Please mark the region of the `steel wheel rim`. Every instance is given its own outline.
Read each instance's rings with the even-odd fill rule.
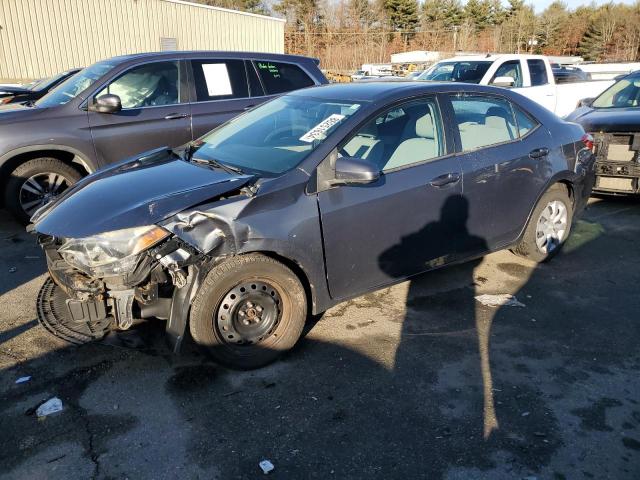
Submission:
[[[20,189],[19,196],[20,206],[25,213],[30,216],[43,206],[54,200],[60,194],[70,186],[71,182],[62,174],[51,172],[42,172],[34,175],[28,178],[22,185]]]
[[[536,244],[539,251],[545,254],[549,254],[559,247],[566,237],[568,225],[568,211],[566,206],[561,200],[553,200],[548,203],[542,211],[539,217],[536,228]]]
[[[217,330],[224,342],[229,344],[241,346],[253,345],[262,341],[272,335],[282,316],[282,301],[276,288],[265,281],[247,280],[237,285],[225,294],[217,309],[215,316]]]

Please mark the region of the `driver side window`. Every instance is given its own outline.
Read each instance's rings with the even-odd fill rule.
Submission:
[[[521,65],[519,60],[512,60],[504,63],[497,69],[492,79],[491,78],[491,83],[495,81],[496,78],[501,77],[510,77],[514,79],[514,87],[522,87],[523,85],[522,72]]]
[[[114,94],[120,97],[123,109],[129,109],[178,104],[180,96],[179,87],[179,71],[178,62],[157,62],[134,67],[112,82],[95,97],[97,98],[106,94]]]
[[[435,159],[444,155],[445,149],[444,139],[441,119],[436,101],[431,98],[414,101],[394,107],[378,115],[363,126],[358,131],[342,148],[340,153],[345,156],[366,160],[372,163],[381,171],[385,172],[405,167]]]

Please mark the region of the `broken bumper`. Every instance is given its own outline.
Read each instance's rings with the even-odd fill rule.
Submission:
[[[189,308],[201,281],[202,261],[197,252],[175,239],[171,239],[141,254],[134,271],[128,274],[109,278],[93,278],[66,262],[57,252],[61,242],[49,236],[40,236],[39,241],[45,252],[50,277],[40,291],[37,306],[39,322],[51,333],[72,343],[82,343],[101,338],[111,329],[125,330],[138,321],[154,318],[167,321],[166,331],[175,351],[179,350],[185,332]]]

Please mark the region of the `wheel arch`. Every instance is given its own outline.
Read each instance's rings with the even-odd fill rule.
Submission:
[[[526,220],[514,244],[518,243],[522,238],[532,218],[533,214],[543,195],[547,192],[554,186],[559,184],[566,188],[567,192],[572,204],[572,207],[575,207],[575,196],[574,183],[571,177],[571,172],[561,172],[549,179],[549,181],[545,184],[545,188],[541,189],[535,201],[531,207]]]
[[[94,172],[98,168],[88,157],[76,149],[62,145],[52,145],[37,145],[15,149],[5,154],[0,157],[0,185],[5,185],[12,171],[20,165],[30,160],[43,157],[48,157],[55,158],[76,169],[84,176]]]
[[[281,254],[275,251],[267,250],[262,251],[244,252],[241,254],[254,253],[259,253],[278,261],[290,269],[296,276],[303,287],[307,302],[307,314],[316,313],[316,299],[315,288],[303,266],[297,261]]]

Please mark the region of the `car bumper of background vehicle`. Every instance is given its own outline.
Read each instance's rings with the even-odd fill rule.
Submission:
[[[640,194],[640,135],[620,133],[604,133],[595,135],[597,161],[595,167],[597,176],[594,191],[598,193],[617,195]]]

